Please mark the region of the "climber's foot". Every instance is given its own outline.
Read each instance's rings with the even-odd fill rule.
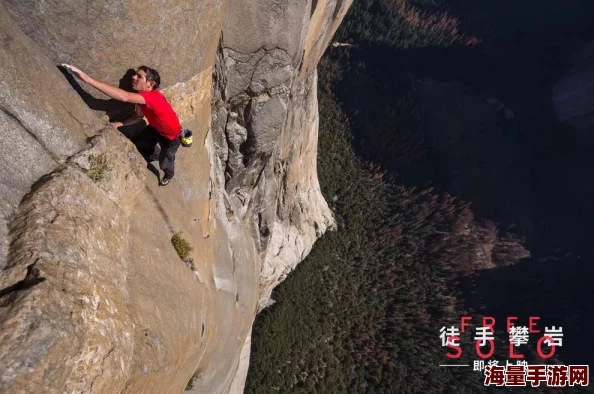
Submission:
[[[165,175],[162,179],[160,183],[161,186],[165,186],[170,182],[171,178],[170,178]]]

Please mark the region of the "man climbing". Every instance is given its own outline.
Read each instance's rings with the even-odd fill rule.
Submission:
[[[94,87],[112,98],[120,101],[137,104],[135,114],[123,122],[112,123],[117,127],[133,124],[146,117],[148,125],[134,142],[140,152],[148,162],[158,160],[164,175],[160,182],[161,186],[167,185],[174,176],[175,156],[180,144],[180,139],[182,128],[178,116],[161,92],[157,90],[160,84],[160,76],[156,70],[143,66],[139,67],[133,78],[132,87],[137,93],[128,92],[100,81],[95,80],[74,66],[63,64],[62,66],[74,73],[78,78]],[[160,149],[156,148],[158,142]]]

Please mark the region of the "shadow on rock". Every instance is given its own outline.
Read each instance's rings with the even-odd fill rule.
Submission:
[[[152,163],[148,162],[147,165],[147,169],[153,173],[157,178],[158,180],[160,179],[160,175],[158,170]]]
[[[135,113],[135,104],[131,103],[126,103],[113,99],[98,99],[88,92],[78,81],[75,77],[62,66],[58,66],[58,68],[66,78],[70,84],[88,106],[93,110],[105,113],[109,118],[109,122],[122,122]],[[120,127],[119,131],[130,140],[134,141],[146,126],[145,121],[141,121],[135,124]],[[128,69],[119,81],[119,88],[129,92],[134,92],[132,85],[132,78],[137,72],[133,69]]]
[[[66,78],[70,84],[83,100],[92,110],[104,112],[109,118],[109,122],[122,121],[134,112],[134,104],[130,103],[126,103],[113,99],[99,99],[90,94],[77,80],[75,77],[62,66],[58,66],[58,68]],[[128,69],[119,81],[119,88],[129,92],[133,92],[132,85],[132,77],[137,72],[133,69]]]

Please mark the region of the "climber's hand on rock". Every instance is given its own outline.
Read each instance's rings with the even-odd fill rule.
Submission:
[[[88,82],[92,79],[89,76],[79,69],[71,65],[67,64],[62,64],[62,66],[71,72],[84,82]]]
[[[116,128],[122,127],[123,125],[123,123],[121,122],[112,122],[111,124]]]

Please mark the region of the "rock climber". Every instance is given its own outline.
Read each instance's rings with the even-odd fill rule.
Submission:
[[[136,123],[146,117],[148,125],[134,142],[138,150],[148,162],[158,160],[161,170],[165,173],[160,182],[161,187],[167,185],[174,176],[175,158],[180,142],[182,127],[178,117],[171,105],[158,89],[160,85],[160,77],[157,71],[151,68],[144,66],[139,67],[132,79],[132,87],[137,93],[128,92],[100,81],[93,79],[76,67],[66,64],[61,65],[70,71],[80,79],[114,99],[124,102],[136,103],[136,110],[134,114],[123,122],[113,122],[115,128]]]

